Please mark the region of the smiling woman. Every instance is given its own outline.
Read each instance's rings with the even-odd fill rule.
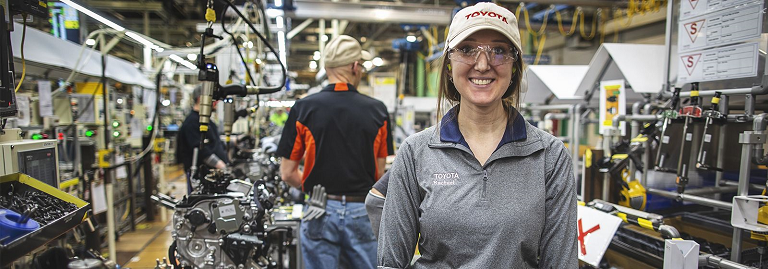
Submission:
[[[520,60],[521,44],[515,16],[508,10],[491,3],[480,3],[461,10],[454,16],[447,38],[438,101],[438,112],[443,115],[442,106],[446,100],[452,106],[443,116],[438,124],[410,137],[404,141],[389,172],[389,181],[379,234],[378,261],[379,268],[409,268],[416,244],[422,256],[413,263],[414,268],[577,268],[576,198],[570,157],[561,141],[527,123],[517,111],[523,66]]]

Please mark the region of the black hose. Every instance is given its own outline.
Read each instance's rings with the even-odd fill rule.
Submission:
[[[256,28],[237,8],[232,2],[225,0],[218,0],[225,3],[234,10],[243,21],[247,23],[249,27],[262,41],[270,50],[276,57],[276,61],[277,60],[281,67],[282,78],[279,86],[262,88],[260,94],[268,94],[276,92],[280,90],[285,87],[287,76],[286,65],[281,61],[279,53],[270,45],[268,41]]]
[[[174,241],[169,247],[168,252],[168,259],[174,269],[178,269],[182,268],[176,263],[176,253],[175,255],[177,244],[175,240]]]
[[[256,86],[254,77],[248,66],[248,64],[245,60],[237,45],[237,42],[235,36],[230,32],[226,29],[225,20],[226,17],[225,14],[228,8],[229,7],[225,7],[223,12],[222,14],[221,23],[223,31],[230,36],[232,40],[232,44],[235,48],[245,68],[247,73],[250,78],[250,82],[252,86]]]

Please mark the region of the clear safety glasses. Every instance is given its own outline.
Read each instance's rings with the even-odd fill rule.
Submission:
[[[449,49],[449,59],[470,65],[474,65],[479,58],[481,52],[485,52],[489,65],[496,66],[512,63],[518,60],[518,55],[517,50],[514,46],[502,45],[490,45],[480,44],[476,45],[470,44],[465,45],[460,45],[456,48]]]

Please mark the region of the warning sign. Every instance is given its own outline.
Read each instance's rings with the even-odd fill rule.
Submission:
[[[615,216],[590,208],[582,206],[578,206],[577,234],[578,246],[579,249],[578,254],[579,259],[596,267],[602,258],[622,220]]]
[[[691,43],[695,43],[695,42],[700,34],[700,30],[704,27],[705,19],[701,19],[701,20],[694,21],[686,23],[684,23],[685,32],[691,41]]]
[[[763,2],[757,2],[731,9],[723,10],[697,17],[686,20],[681,20],[678,35],[678,52],[683,52],[732,44],[752,39],[759,38],[762,31],[762,10]]]
[[[714,81],[721,80],[756,76],[758,69],[758,42],[753,42],[690,53],[680,55],[678,64],[678,80],[677,85],[681,85],[685,83],[692,82]]]
[[[758,0],[682,0],[680,6],[680,20],[685,20],[689,18],[735,6],[741,5],[747,3],[760,1]]]
[[[690,76],[698,63],[701,57],[701,56],[700,52],[699,54],[693,54],[682,56],[681,59],[683,63],[683,67],[684,65],[688,74]]]

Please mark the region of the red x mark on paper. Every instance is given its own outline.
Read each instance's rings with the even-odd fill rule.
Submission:
[[[585,232],[583,230],[582,219],[578,219],[578,241],[580,242],[581,250],[582,255],[586,255],[586,246],[584,240],[586,236],[587,235],[596,231],[600,229],[600,225],[599,224],[591,228]]]

